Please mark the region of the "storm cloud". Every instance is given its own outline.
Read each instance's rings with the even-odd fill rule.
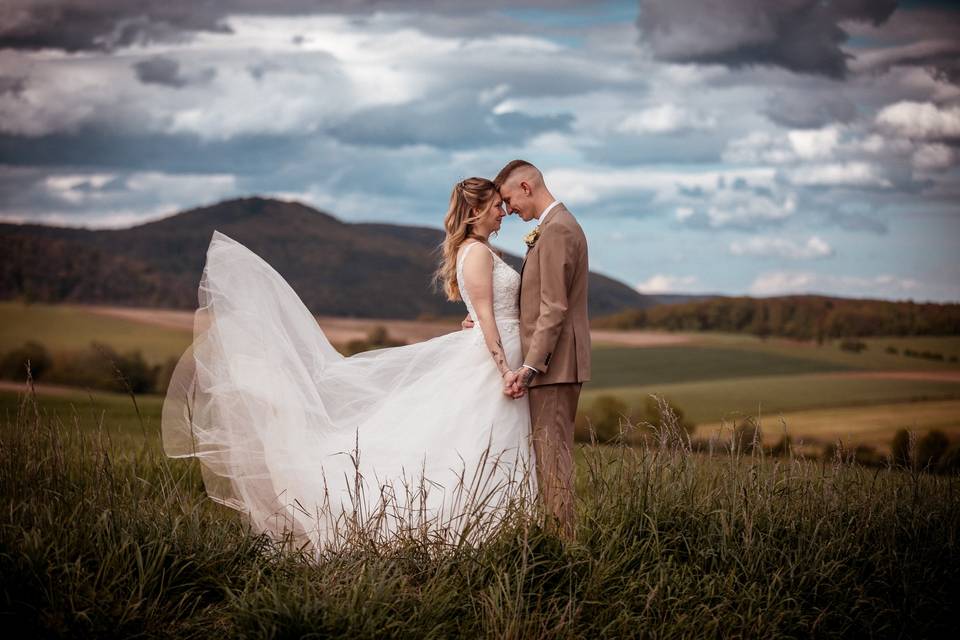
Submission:
[[[836,0],[832,2],[817,0],[787,0],[772,2],[765,0],[727,0],[723,2],[701,2],[697,0],[645,0],[641,5],[638,23],[643,39],[659,59],[674,62],[715,63],[735,67],[747,65],[772,65],[796,72],[817,74],[840,79],[847,75],[849,55],[841,47],[850,37],[840,24],[844,21],[859,21],[880,24],[887,20],[896,8],[896,0]]]
[[[181,88],[193,84],[203,84],[212,80],[216,74],[216,70],[212,68],[204,68],[192,74],[185,74],[178,61],[161,56],[157,56],[152,58],[134,63],[133,67],[139,80],[145,84],[157,84],[177,88]]]

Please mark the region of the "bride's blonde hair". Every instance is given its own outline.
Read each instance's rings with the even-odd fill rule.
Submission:
[[[449,207],[444,219],[446,236],[441,246],[442,254],[439,267],[435,273],[435,281],[443,290],[449,301],[459,301],[461,297],[456,274],[456,257],[459,248],[472,232],[482,210],[499,193],[496,185],[488,179],[477,177],[470,177],[456,184],[452,190]]]

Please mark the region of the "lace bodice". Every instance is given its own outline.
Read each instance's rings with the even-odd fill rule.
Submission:
[[[500,330],[517,330],[519,319],[519,298],[520,274],[485,245],[485,249],[490,251],[493,258],[493,307],[494,317]],[[477,319],[474,307],[469,297],[463,275],[463,265],[467,255],[480,242],[475,242],[462,249],[457,262],[457,280],[461,295],[470,316],[476,324]],[[474,328],[480,327],[478,322]]]

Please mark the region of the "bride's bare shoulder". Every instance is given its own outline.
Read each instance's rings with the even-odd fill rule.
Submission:
[[[476,244],[480,244],[480,242],[476,240],[466,240],[458,247],[457,252],[457,257],[458,259],[462,257],[464,253],[468,251],[470,247]]]
[[[463,245],[459,249],[460,252],[457,258],[465,277],[470,277],[491,271],[493,267],[493,260],[491,251],[478,250],[470,251],[474,244],[485,244],[478,241],[472,241]]]

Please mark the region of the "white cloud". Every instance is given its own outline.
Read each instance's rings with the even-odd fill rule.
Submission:
[[[757,236],[741,241],[734,241],[729,246],[729,250],[732,255],[785,258],[799,260],[817,259],[832,256],[834,252],[833,248],[825,241],[817,236],[811,236],[806,241],[802,242],[776,237]]]
[[[28,215],[14,210],[0,214],[3,220],[15,222],[32,221],[55,225],[105,228],[127,226],[172,214],[178,210],[212,203],[238,193],[237,177],[232,174],[170,174],[157,171],[122,173],[67,173],[50,175],[37,182],[35,188],[45,195],[61,202],[61,206],[53,206],[42,212],[33,212]]]
[[[731,140],[727,145],[722,156],[724,161],[739,164],[784,164],[796,160],[796,155],[782,136],[763,131],[753,131],[745,136]]]
[[[955,155],[951,148],[943,144],[926,144],[919,147],[914,153],[912,157],[912,164],[915,169],[919,171],[938,171],[947,169],[955,162]]]
[[[914,279],[898,277],[890,274],[883,274],[870,277],[826,274],[811,272],[776,271],[759,274],[750,286],[750,294],[761,296],[816,293],[844,296],[871,295],[886,297],[914,294],[921,288],[921,283]]]
[[[815,130],[791,130],[788,134],[788,139],[794,152],[802,159],[816,159],[830,157],[839,144],[839,130],[835,127],[831,126]]]
[[[176,212],[183,209],[183,204],[171,201],[148,207],[137,204],[130,208],[112,208],[100,210],[95,214],[78,217],[75,212],[61,212],[51,211],[38,214],[23,215],[0,213],[0,221],[19,224],[42,224],[63,227],[77,227],[95,229],[110,229],[131,227],[167,217]]]
[[[653,192],[663,202],[677,197],[681,189],[700,189],[713,192],[719,183],[728,183],[740,180],[754,186],[773,186],[776,171],[771,168],[755,168],[724,170],[683,171],[653,167],[604,170],[571,168],[545,170],[545,180],[552,190],[570,204],[590,204],[606,198]]]
[[[698,283],[698,278],[692,275],[684,276],[661,274],[655,274],[646,280],[637,284],[636,288],[639,292],[647,294],[662,293],[674,293],[682,291],[689,291],[690,287]]]
[[[101,198],[106,195],[99,191],[111,181],[116,178],[116,174],[108,173],[95,173],[93,174],[64,174],[48,176],[44,179],[43,183],[47,191],[55,197],[71,204],[79,204],[89,200]]]
[[[857,153],[863,153],[874,156],[882,155],[888,158],[892,155],[910,154],[914,149],[916,145],[910,139],[902,137],[889,137],[875,133],[873,133],[863,138],[852,140],[849,146],[850,151]]]
[[[807,186],[873,186],[886,187],[890,186],[890,182],[879,175],[877,168],[872,164],[861,161],[853,161],[849,162],[803,166],[790,170],[787,174],[789,179],[794,185]]]
[[[648,108],[629,115],[621,121],[616,130],[622,133],[629,133],[644,134],[648,133],[659,134],[694,129],[711,129],[717,124],[715,119],[669,103]]]
[[[877,124],[886,129],[907,137],[924,139],[953,138],[960,137],[960,106],[947,107],[941,108],[934,104],[927,102],[902,101],[886,107],[879,112],[876,118]]]
[[[125,181],[126,187],[132,191],[141,191],[161,193],[169,193],[175,191],[183,193],[193,193],[197,195],[198,200],[207,200],[219,197],[236,188],[236,177],[230,174],[168,174],[160,172],[150,171],[132,173]]]
[[[796,211],[796,197],[791,193],[778,195],[773,192],[756,192],[745,189],[721,189],[712,194],[706,211],[710,225],[714,227],[731,226],[751,226],[758,222],[783,220],[792,216]]]

